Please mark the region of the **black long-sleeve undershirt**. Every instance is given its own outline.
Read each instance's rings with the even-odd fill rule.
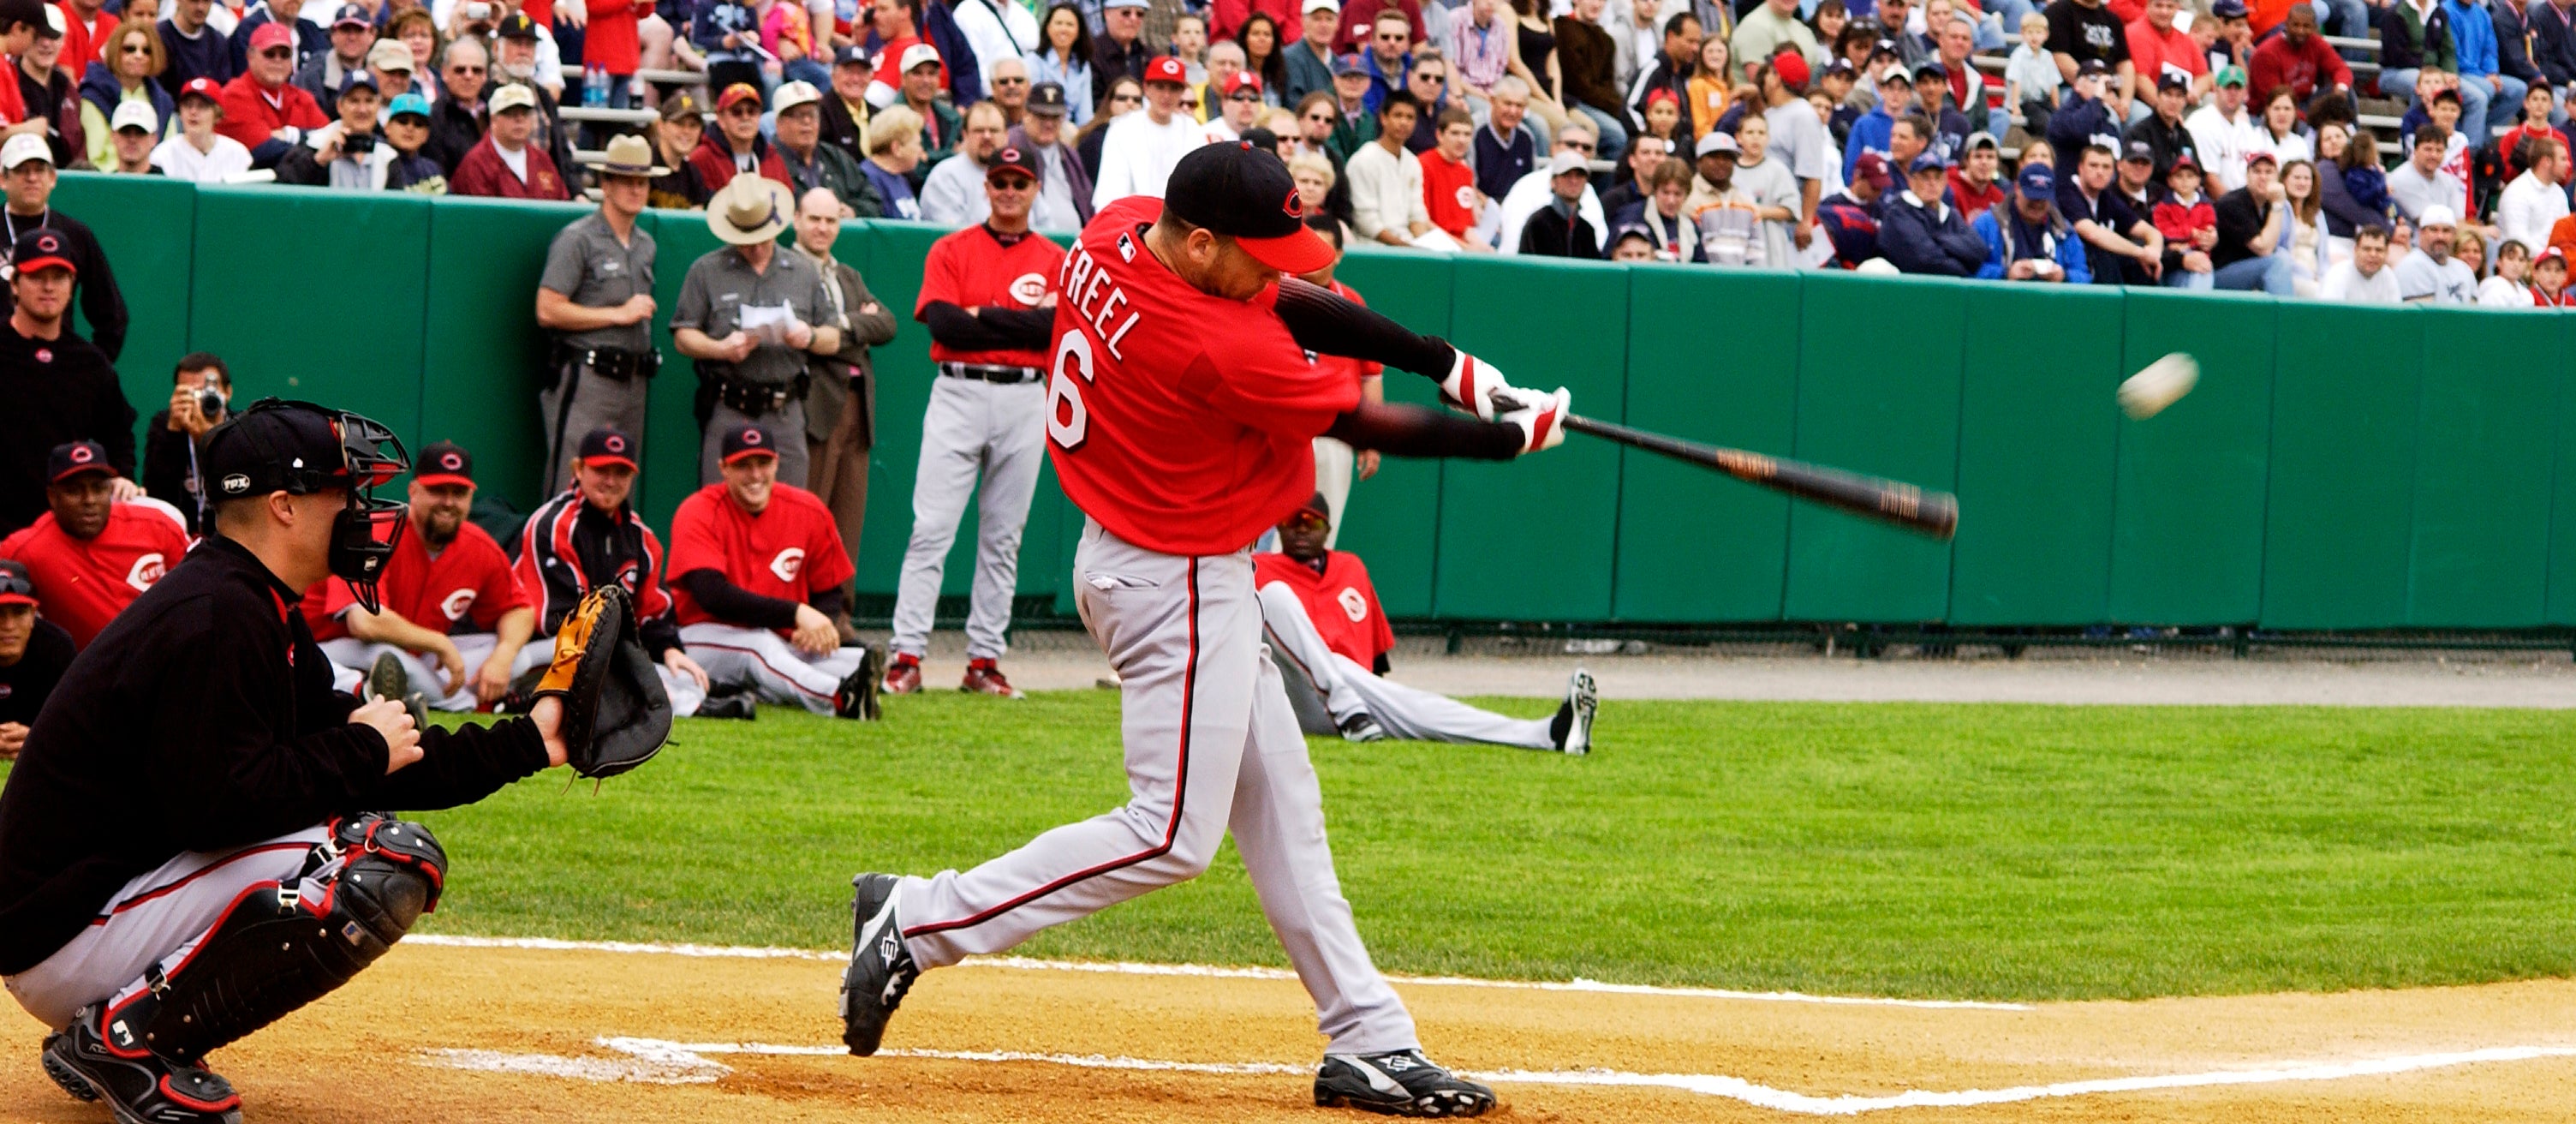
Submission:
[[[923,308],[920,319],[929,327],[933,340],[946,347],[964,351],[1046,351],[1051,341],[1054,310],[1050,308],[1021,310],[986,307],[972,312],[950,302],[935,301]]]
[[[1307,351],[1380,363],[1435,379],[1444,378],[1455,363],[1456,349],[1441,338],[1417,334],[1379,313],[1324,288],[1293,278],[1282,278],[1274,308],[1296,342]]]
[[[731,582],[718,569],[699,568],[677,576],[675,583],[686,592],[706,611],[725,623],[745,627],[773,629],[791,629],[795,627],[797,602],[755,594]],[[812,593],[808,603],[828,617],[837,615],[844,606],[844,592],[839,587]]]

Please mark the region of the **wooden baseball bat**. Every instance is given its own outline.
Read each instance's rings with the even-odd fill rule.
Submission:
[[[1950,493],[1926,491],[1914,485],[1731,448],[1706,445],[1570,414],[1560,420],[1564,428],[1713,469],[1753,484],[1884,521],[1941,540],[1951,539],[1959,516],[1957,498]]]

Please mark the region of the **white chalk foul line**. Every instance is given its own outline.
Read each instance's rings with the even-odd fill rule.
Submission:
[[[1721,1075],[1628,1073],[1608,1070],[1548,1071],[1511,1070],[1468,1074],[1492,1083],[1667,1089],[1726,1098],[1801,1116],[1848,1116],[1906,1108],[1952,1108],[2130,1092],[2330,1080],[2398,1074],[2466,1065],[2576,1057],[2576,1047],[2524,1046],[2331,1062],[2288,1063],[2257,1069],[2098,1079],[1988,1090],[1910,1091],[1887,1096],[1811,1096]],[[687,1043],[618,1037],[596,1041],[622,1058],[570,1057],[475,1050],[424,1050],[420,1064],[476,1071],[542,1075],[598,1082],[700,1084],[716,1082],[733,1069],[707,1055],[835,1056],[847,1053],[841,1046],[804,1046],[757,1043]],[[882,1051],[878,1056],[974,1062],[1024,1062],[1096,1069],[1226,1075],[1303,1076],[1312,1067],[1277,1063],[1200,1063],[1090,1055],[900,1049]]]
[[[2024,1011],[2031,1007],[2018,1003],[1820,995],[1788,991],[1760,991],[1606,983],[1579,978],[1569,981],[1503,981],[1458,977],[1390,976],[1391,982],[1411,986],[1458,987],[1906,1008]],[[847,960],[847,951],[652,943],[571,941],[548,938],[504,938],[419,934],[404,938],[404,944],[450,947],[594,952],[741,959]],[[1295,981],[1292,972],[1269,968],[1123,962],[1079,962],[1002,956],[970,958],[958,966],[1121,975]]]

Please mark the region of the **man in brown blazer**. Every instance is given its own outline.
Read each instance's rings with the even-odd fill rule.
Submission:
[[[837,313],[842,345],[836,354],[811,358],[812,376],[804,411],[809,454],[808,487],[829,507],[849,555],[858,558],[866,501],[869,454],[874,438],[874,386],[868,348],[892,341],[898,327],[892,315],[869,291],[855,269],[834,259],[831,252],[841,228],[840,202],[827,187],[809,191],[799,200],[795,221],[797,251],[807,256],[824,276],[825,303]],[[845,612],[836,622],[846,643],[853,635]]]

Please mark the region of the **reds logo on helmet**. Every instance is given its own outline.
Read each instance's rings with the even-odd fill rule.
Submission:
[[[93,460],[96,454],[88,444],[81,444],[74,447],[69,454],[69,460],[75,464],[86,464]]]
[[[1355,587],[1345,586],[1338,595],[1337,600],[1347,617],[1353,622],[1363,622],[1367,617],[1367,601]]]
[[[153,552],[137,557],[124,581],[132,588],[138,591],[148,590],[166,574],[166,559],[161,553]]]
[[[783,550],[770,561],[768,568],[779,580],[792,583],[796,580],[806,556],[806,551],[802,548],[791,547]]]
[[[621,435],[612,434],[606,437],[604,444],[608,451],[612,453],[624,453],[626,449],[626,439]]]
[[[449,622],[462,620],[476,599],[477,591],[470,588],[460,588],[450,593],[440,604],[440,611]]]
[[[1299,191],[1293,187],[1289,191],[1283,204],[1283,211],[1292,218],[1303,219],[1304,215]]]
[[[455,471],[463,468],[463,459],[459,454],[452,452],[443,453],[440,459],[440,467],[449,471]]]
[[[1045,298],[1047,279],[1040,273],[1032,272],[1017,277],[1009,283],[1008,292],[1012,298],[1027,307],[1035,307]]]

